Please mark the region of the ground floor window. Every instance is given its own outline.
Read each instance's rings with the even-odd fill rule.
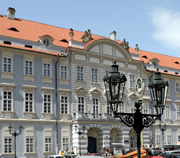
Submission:
[[[63,151],[69,150],[69,139],[67,138],[63,138]]]
[[[52,150],[52,142],[51,138],[45,138],[45,152],[51,152]]]
[[[10,138],[5,138],[4,141],[4,153],[12,153],[12,139]]]
[[[135,136],[130,136],[130,147],[131,149],[135,149],[137,146],[137,137]]]

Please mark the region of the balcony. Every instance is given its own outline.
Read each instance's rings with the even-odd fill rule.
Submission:
[[[102,114],[87,113],[74,113],[72,117],[72,120],[98,120],[96,121],[105,120],[110,120],[108,121],[113,120],[114,120],[114,117],[113,116],[106,113]]]

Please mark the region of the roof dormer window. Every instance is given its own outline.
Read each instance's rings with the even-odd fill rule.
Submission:
[[[47,47],[51,47],[53,44],[54,38],[53,38],[49,35],[44,35],[40,37],[40,43],[44,44],[43,45]]]

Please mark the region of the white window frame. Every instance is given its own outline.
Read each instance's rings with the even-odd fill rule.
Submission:
[[[26,142],[26,146],[25,147],[26,153],[34,153],[34,138],[32,137],[26,137],[25,142]],[[32,141],[31,140],[33,141],[28,143],[27,140],[28,140]],[[29,151],[27,151],[28,148]]]
[[[77,80],[80,81],[84,81],[84,67],[82,66],[77,66]]]
[[[160,146],[161,144],[161,135],[156,135],[156,145]]]
[[[149,107],[148,103],[143,103],[143,112],[144,114],[148,114],[149,112],[149,108],[147,107]]]
[[[134,74],[130,74],[129,76],[130,82],[130,88],[135,88],[136,84],[135,81],[136,83],[135,79],[135,75]]]
[[[85,97],[83,96],[78,96],[78,112],[84,114],[85,110]]]
[[[12,71],[12,58],[7,56],[4,56],[3,59],[3,72],[7,73],[11,73]],[[5,62],[5,58],[7,61],[8,62]],[[9,62],[10,59],[10,64]]]
[[[177,120],[180,121],[180,105],[176,105],[176,112]]]
[[[52,94],[46,93],[43,94],[43,113],[45,113],[45,114],[51,114],[52,113]],[[47,107],[46,107],[47,108],[45,112],[45,103],[48,104],[46,105]],[[48,98],[45,98],[45,96],[48,96]],[[48,110],[50,106],[50,111]],[[44,100],[46,99],[47,101]],[[48,99],[50,99],[50,101]],[[51,97],[49,98],[49,97]]]
[[[68,114],[69,112],[68,113],[69,101],[69,97],[66,95],[62,95],[60,96],[61,106],[61,113],[64,114]]]
[[[8,154],[13,153],[13,141],[12,137],[6,137],[2,138],[5,139],[2,141],[4,141],[3,145],[4,143],[4,149],[3,153]],[[7,143],[6,145],[5,140],[6,139],[11,140],[11,143]],[[7,148],[7,153],[6,151]],[[6,146],[7,146],[7,147],[6,148]]]
[[[176,89],[176,93],[180,93],[180,83],[176,83],[176,87],[175,85]]]
[[[166,110],[166,119],[170,120],[171,118],[171,106],[170,105],[166,105],[165,112]]]
[[[12,112],[13,110],[13,91],[8,90],[4,90],[3,93],[2,103],[3,107],[2,105],[3,109],[1,110],[7,112]],[[5,97],[5,92],[8,93],[11,93],[11,98],[9,98],[9,94],[8,94],[6,98]],[[6,111],[5,109],[5,100],[7,103]],[[10,110],[8,110],[9,108],[10,105]],[[9,102],[10,100],[10,104],[9,106]]]
[[[25,92],[24,95],[24,112],[34,112],[34,93],[30,92]],[[26,98],[27,96],[25,95],[28,94],[28,97],[26,101]],[[26,108],[28,105],[28,110],[26,110]],[[32,100],[31,97],[29,95],[32,95]],[[33,108],[32,109],[32,110],[29,109]],[[31,106],[31,107],[30,108],[30,106]]]
[[[93,97],[93,101],[92,99],[93,105],[93,112],[94,118],[98,118],[99,116],[99,99],[97,97]]]
[[[92,71],[92,82],[97,83],[98,81],[98,69],[96,68],[92,68],[91,73]]]
[[[60,73],[61,75],[60,74],[61,78],[62,79],[67,80],[68,78],[68,67],[65,65],[61,65],[60,69],[61,68],[60,72],[61,71]]]
[[[13,74],[14,68],[14,60],[13,62],[14,58],[13,53],[7,52],[2,52],[1,55],[2,53],[1,64],[2,68],[1,66],[2,70],[1,68],[1,77],[4,78],[13,80],[14,78],[14,72]],[[7,71],[4,71],[5,69],[4,65],[5,67],[6,64],[4,62],[4,58],[11,59],[11,61],[10,65],[8,64],[9,65],[6,70]],[[8,71],[8,67],[10,66],[10,71]]]
[[[51,77],[51,63],[45,62],[43,64],[43,77]]]
[[[25,73],[24,71],[25,75],[33,75],[33,61],[31,60],[26,59],[25,62]]]
[[[31,126],[25,125],[24,128],[24,154],[35,154],[36,152],[36,146],[35,131],[33,126]],[[33,141],[31,147],[32,147],[32,151],[27,152],[27,139],[32,139]]]
[[[63,141],[62,147],[63,145],[63,151],[66,151],[70,149],[69,146],[69,138],[67,137],[63,137],[62,143]]]
[[[44,152],[52,152],[52,137],[44,137],[44,143],[45,141],[44,146]],[[48,142],[46,141],[47,139],[48,141]],[[51,141],[49,141],[49,140],[50,140]]]

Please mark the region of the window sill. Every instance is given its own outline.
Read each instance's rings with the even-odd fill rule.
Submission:
[[[10,72],[1,72],[2,79],[3,78],[7,78],[13,80],[14,76],[14,73]]]
[[[36,154],[36,152],[24,152],[25,155],[31,155]]]
[[[2,153],[2,156],[7,156],[14,155],[14,153]]]
[[[53,78],[51,77],[42,77],[42,82],[47,83],[52,83]]]
[[[42,118],[44,119],[51,120],[54,114],[52,113],[42,113]]]
[[[14,116],[14,112],[12,111],[1,111],[3,119],[4,118],[12,118]]]
[[[23,115],[25,119],[33,119],[36,113],[34,112],[23,112]]]
[[[24,80],[29,81],[30,81],[34,82],[35,78],[35,76],[34,75],[30,75],[24,74]]]

